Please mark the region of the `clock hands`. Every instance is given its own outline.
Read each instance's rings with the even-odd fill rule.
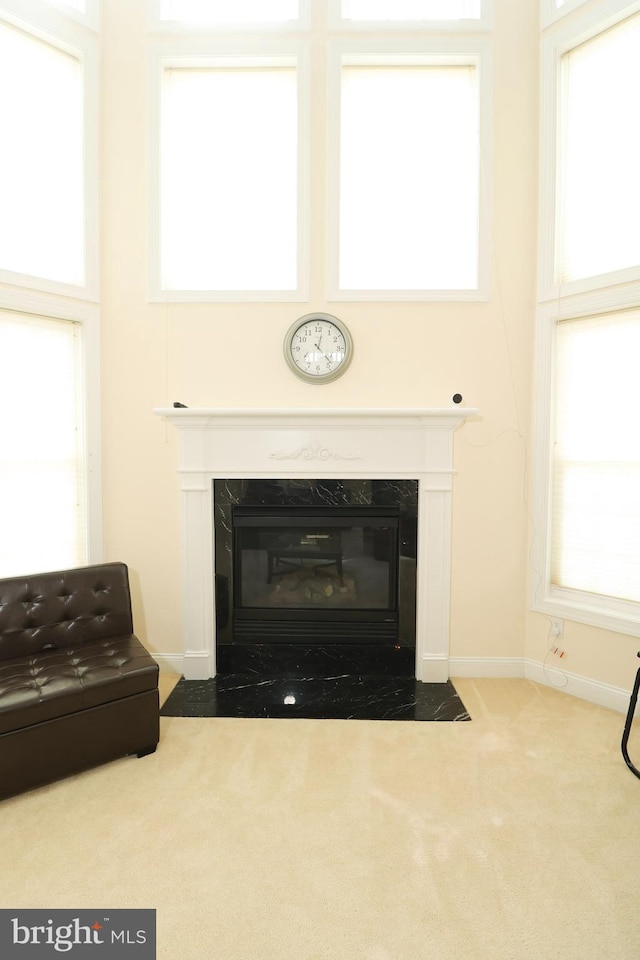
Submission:
[[[315,345],[315,348],[319,355],[324,356],[321,346],[322,338],[323,340],[324,331],[322,331],[319,336],[318,341]]]
[[[311,352],[307,353],[305,357],[306,364],[317,363],[322,360],[325,360],[330,369],[332,361],[322,349],[321,346],[325,331],[322,327],[319,332],[319,336],[317,340],[314,344],[315,354]],[[316,326],[316,333],[318,333],[318,329]]]

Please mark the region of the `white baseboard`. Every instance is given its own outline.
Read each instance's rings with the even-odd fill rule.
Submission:
[[[524,660],[524,676],[539,683],[559,689],[563,692],[625,714],[629,705],[630,691],[582,676],[547,666],[538,661]]]
[[[423,682],[436,683],[446,683],[449,677],[449,665],[446,657],[436,657],[422,656],[417,663],[417,679]]]
[[[523,658],[495,657],[451,657],[449,661],[449,673],[452,678],[526,678],[568,694],[625,714],[629,704],[630,691],[575,674],[545,665],[541,662]],[[183,655],[153,653],[154,659],[158,662],[161,672],[181,676],[185,674],[185,659]],[[431,682],[438,682],[441,676],[431,676],[435,667],[446,667],[446,664],[424,662],[422,665]],[[208,675],[204,663],[194,663],[192,659],[189,666],[192,673],[195,666]]]
[[[164,674],[183,676],[184,671],[184,657],[180,654],[174,654],[152,653],[153,657],[159,665],[160,672]]]
[[[511,678],[524,677],[524,663],[522,658],[474,657],[476,658],[451,657],[449,661],[449,668],[451,677],[472,678]]]
[[[176,674],[192,680],[203,680],[212,676],[210,658],[206,653],[189,653],[185,654],[169,653],[160,653],[154,652],[153,655],[163,673]]]
[[[480,657],[476,658],[452,657],[450,661],[450,675],[454,678],[515,678],[522,677],[559,690],[565,693],[625,714],[629,704],[630,691],[619,688],[585,677],[545,665],[541,662],[520,658],[502,658]]]

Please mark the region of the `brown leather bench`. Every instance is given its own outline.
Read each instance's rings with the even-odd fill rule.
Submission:
[[[140,757],[155,751],[159,738],[158,666],[133,632],[128,570],[124,563],[111,563],[0,580],[0,799],[129,754]]]

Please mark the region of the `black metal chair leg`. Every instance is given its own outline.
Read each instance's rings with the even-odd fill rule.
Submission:
[[[632,762],[629,756],[627,746],[631,729],[640,688],[640,668],[637,673],[634,685],[631,693],[621,745],[622,754],[627,765],[634,775],[640,779],[640,772]],[[640,651],[637,656],[640,657]]]

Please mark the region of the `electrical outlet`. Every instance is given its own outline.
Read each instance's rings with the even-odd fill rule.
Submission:
[[[549,636],[557,640],[562,638],[564,634],[564,620],[557,618],[552,618],[550,627]]]

